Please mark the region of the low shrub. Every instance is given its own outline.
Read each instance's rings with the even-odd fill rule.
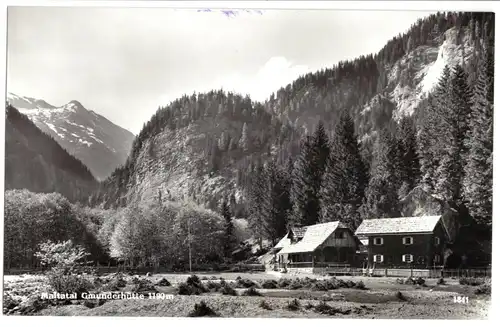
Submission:
[[[48,283],[56,292],[61,293],[77,293],[79,299],[82,294],[94,289],[94,284],[88,279],[79,275],[75,275],[71,274],[67,275],[65,274],[61,274],[56,271],[52,271],[47,273],[47,277]]]
[[[415,285],[416,283],[416,282],[413,278],[409,277],[405,280],[404,279],[404,284],[409,285]]]
[[[279,288],[287,288],[292,282],[292,280],[288,278],[281,278],[278,280],[278,284]]]
[[[327,304],[327,303],[323,301],[321,302],[315,306],[314,307],[314,311],[323,314],[330,314],[332,307]]]
[[[395,296],[398,300],[403,301],[407,301],[407,298],[399,291],[398,290],[395,294]]]
[[[437,284],[438,285],[445,285],[445,282],[444,277],[443,279],[442,277],[438,279]]]
[[[347,314],[352,313],[350,309],[343,310],[338,308],[333,307],[322,301],[314,307],[314,311],[322,314],[333,315],[334,315],[338,313],[343,314]]]
[[[309,310],[314,308],[315,307],[312,303],[308,302],[304,307],[305,309]]]
[[[405,284],[405,280],[401,278],[397,278],[396,281],[396,283],[401,284]]]
[[[365,290],[367,289],[363,281],[361,280],[357,282],[356,283],[354,287],[354,288],[358,289]]]
[[[210,291],[214,291],[216,292],[220,290],[226,283],[224,282],[217,282],[209,280],[205,285],[206,288]]]
[[[225,282],[221,289],[221,293],[224,295],[237,296],[237,294],[236,290],[226,283]]]
[[[261,287],[264,289],[274,289],[278,288],[278,282],[275,280],[269,279],[262,282],[261,283]]]
[[[484,284],[485,282],[485,280],[481,278],[467,277],[461,277],[459,280],[459,284],[462,285],[478,286]]]
[[[485,295],[490,295],[491,293],[491,284],[484,284],[475,289],[474,293],[478,295],[487,294]]]
[[[203,293],[201,290],[188,284],[184,282],[178,284],[177,293],[179,295],[198,295]]]
[[[200,280],[208,280],[208,277],[204,276],[200,278],[202,279]]]
[[[422,277],[418,277],[415,282],[417,282],[415,283],[421,286],[425,286],[426,284],[425,278],[424,280]]]
[[[193,275],[189,277],[188,277],[186,281],[187,282],[181,283],[179,284],[178,289],[178,294],[181,295],[198,295],[203,293],[210,292],[209,291],[203,284],[197,275]]]
[[[320,280],[313,284],[312,289],[312,290],[317,291],[325,291],[337,289],[340,287],[339,284],[338,280],[334,279],[329,279],[331,280]]]
[[[138,283],[135,284],[132,290],[133,292],[140,293],[157,293],[158,291],[151,281],[147,279],[140,279]]]
[[[156,285],[159,286],[171,286],[171,283],[165,278],[163,278],[157,282]]]
[[[126,286],[127,284],[126,280],[124,279],[120,276],[116,277],[118,278],[113,278],[111,279],[105,284],[101,286],[101,290],[106,291],[117,291]]]
[[[256,288],[260,288],[260,285],[259,285],[255,282],[249,279],[245,279],[239,278],[241,279],[237,279],[236,283],[236,287],[239,288],[248,288],[252,287]]]
[[[305,288],[304,287],[304,282],[298,278],[297,278],[293,280],[291,284],[288,285],[288,289],[294,290],[299,289]]]
[[[205,301],[201,301],[201,302],[195,304],[194,309],[189,313],[189,317],[201,317],[206,316],[213,317],[220,316],[214,310],[207,305]]]
[[[301,305],[299,300],[297,299],[292,300],[294,301],[288,302],[287,307],[288,310],[292,311],[296,311],[300,310]]]
[[[354,288],[356,287],[356,283],[354,281],[350,280],[345,281],[343,280],[339,280],[340,284],[341,283],[340,287],[343,288]]]
[[[273,310],[269,303],[264,300],[262,300],[259,305],[259,307],[260,307],[267,310]]]
[[[262,295],[255,287],[251,287],[244,291],[242,295],[247,296],[262,296]]]

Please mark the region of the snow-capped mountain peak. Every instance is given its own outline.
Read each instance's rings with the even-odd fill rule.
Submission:
[[[58,107],[51,105],[43,100],[17,95],[13,93],[7,93],[7,101],[21,112],[29,117],[41,130],[50,135],[63,147],[86,165],[97,179],[104,179],[117,167],[124,163],[130,150],[134,135],[128,131],[114,124],[104,117],[86,108],[77,100],[73,100],[62,106]]]
[[[84,111],[88,111],[79,101],[75,100],[71,100],[71,101],[64,105],[62,108],[70,111],[78,111],[82,110]]]

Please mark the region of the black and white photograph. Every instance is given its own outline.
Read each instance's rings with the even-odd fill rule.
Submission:
[[[376,10],[369,1],[362,8],[308,8],[306,1],[286,8],[267,1],[210,5],[210,1],[171,5],[158,1],[103,6],[97,1],[41,1],[39,5],[8,5],[4,13],[6,62],[3,199],[2,316],[79,316],[247,318],[487,320],[492,317],[494,68],[495,54],[495,14],[492,3],[465,7],[459,4],[407,9],[398,1]]]

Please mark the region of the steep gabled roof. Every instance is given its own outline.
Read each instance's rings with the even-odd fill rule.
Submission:
[[[368,219],[364,220],[357,229],[355,233],[357,235],[382,234],[414,233],[428,233],[433,232],[436,226],[440,220],[441,216],[420,216],[418,217],[408,217],[390,218]]]
[[[289,233],[287,233],[274,247],[274,249],[280,249],[290,245],[291,243],[291,241],[289,237],[288,238]]]
[[[278,254],[292,253],[296,253],[311,252],[317,248],[339,227],[343,228],[346,227],[336,220],[335,222],[331,222],[307,226],[303,238],[299,242],[286,246]]]

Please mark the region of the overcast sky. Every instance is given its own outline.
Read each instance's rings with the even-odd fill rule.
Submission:
[[[235,17],[230,18],[219,12],[202,12],[161,8],[103,8],[9,7],[8,14],[7,90],[16,94],[43,99],[57,107],[73,100],[78,100],[87,108],[98,112],[117,124],[137,134],[159,105],[164,105],[185,93],[201,92],[220,87],[251,95],[254,100],[262,100],[303,73],[331,66],[338,61],[376,52],[392,37],[407,30],[419,18],[427,16],[431,12],[332,11],[307,11],[267,10],[259,13],[242,13]]]

